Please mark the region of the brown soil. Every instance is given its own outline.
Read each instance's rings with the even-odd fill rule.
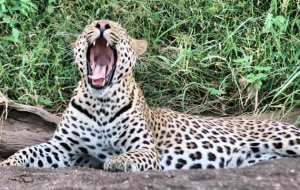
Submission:
[[[292,158],[286,158],[284,159],[262,162],[251,167],[239,169],[205,170],[182,170],[163,172],[153,171],[134,173],[112,173],[94,169],[84,168],[75,168],[75,167],[55,169],[37,169],[29,168],[9,167],[0,169],[0,189],[16,190],[20,189],[36,189],[40,190],[53,189],[84,189],[88,190],[97,189],[114,189],[118,190],[125,189],[135,190],[146,189],[176,189],[181,190],[186,189],[190,190],[195,189],[204,190],[223,189],[234,190],[234,189],[257,190],[295,190],[300,188],[300,159]]]
[[[284,159],[262,162],[251,167],[239,169],[209,170],[186,170],[163,172],[154,171],[134,173],[112,173],[94,169],[73,167],[56,169],[42,169],[11,167],[0,168],[0,189],[71,189],[129,189],[133,190],[138,189],[226,189],[231,190],[236,189],[255,190],[262,189],[266,190],[270,189],[300,189],[300,159],[294,158],[286,158]],[[60,118],[46,112],[41,108],[16,104],[10,101],[5,100],[0,98],[0,113],[4,113],[0,119],[0,126],[1,130],[0,139],[0,157],[5,158],[23,147],[43,142],[51,137]],[[296,109],[284,117],[283,121],[290,123],[294,123],[300,114],[300,109]],[[272,113],[270,114],[263,114],[258,118],[263,119],[278,119],[279,113]],[[252,116],[244,116],[242,117],[252,118]]]

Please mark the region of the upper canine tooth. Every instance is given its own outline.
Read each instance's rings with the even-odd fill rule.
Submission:
[[[107,48],[109,46],[108,41],[106,45],[107,45]]]
[[[95,42],[94,40],[93,45],[95,45],[96,41]]]

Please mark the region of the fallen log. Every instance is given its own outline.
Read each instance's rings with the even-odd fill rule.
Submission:
[[[0,96],[0,158],[6,158],[17,151],[22,148],[40,143],[49,140],[52,136],[60,119],[60,117],[49,113],[40,107],[24,105],[15,103]]]

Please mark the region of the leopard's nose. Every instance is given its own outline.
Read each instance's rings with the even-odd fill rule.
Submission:
[[[101,34],[106,30],[111,28],[109,24],[106,22],[98,22],[95,27],[99,29],[101,33]]]

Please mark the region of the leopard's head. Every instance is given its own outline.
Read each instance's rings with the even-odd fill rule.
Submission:
[[[134,66],[136,62],[137,57],[145,52],[147,48],[147,42],[143,40],[137,40],[130,37],[127,33],[126,29],[122,28],[121,25],[115,22],[107,20],[98,20],[86,26],[82,33],[78,38],[74,45],[74,49],[75,61],[79,69],[84,80],[86,80],[90,90],[95,91],[95,90],[100,91],[112,86],[116,83],[120,81],[123,77],[132,72]]]

